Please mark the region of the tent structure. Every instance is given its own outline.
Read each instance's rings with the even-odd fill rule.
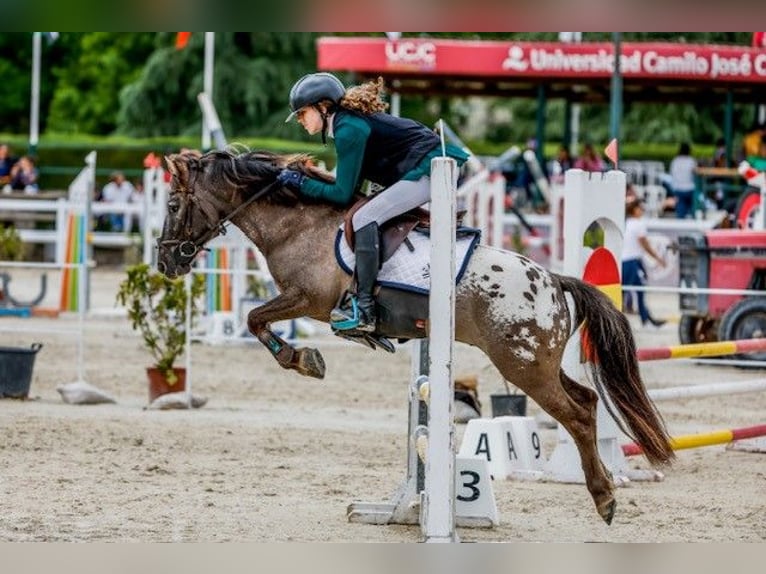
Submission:
[[[352,71],[364,78],[382,76],[401,93],[440,93],[458,95],[489,95],[509,97],[533,97],[538,99],[538,141],[544,141],[544,108],[548,98],[566,99],[568,110],[572,103],[610,103],[615,48],[613,43],[593,43],[478,41],[405,37],[393,40],[369,37],[320,37],[317,44],[318,68],[327,71]],[[725,104],[724,133],[730,158],[734,103],[766,103],[766,49],[746,46],[620,42],[620,70],[623,102],[680,102],[700,104]]]

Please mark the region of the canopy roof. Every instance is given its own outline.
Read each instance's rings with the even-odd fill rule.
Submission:
[[[365,78],[381,76],[403,93],[410,92],[535,97],[543,85],[547,98],[563,98],[575,102],[608,102],[614,61],[612,43],[584,43],[473,41],[445,39],[405,38],[393,41],[383,38],[323,37],[318,39],[318,68],[325,71],[353,71]],[[621,66],[624,102],[643,101],[706,103],[722,103],[728,91],[732,93],[735,102],[766,102],[766,50],[742,46],[626,42],[621,44]]]

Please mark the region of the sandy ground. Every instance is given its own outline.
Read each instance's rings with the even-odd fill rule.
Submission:
[[[117,404],[82,406],[64,404],[55,386],[78,379],[76,318],[39,319],[0,318],[0,345],[26,347],[37,341],[44,343],[35,364],[30,401],[0,400],[0,541],[372,541],[411,542],[421,540],[418,527],[354,525],[346,520],[346,506],[353,501],[386,502],[404,478],[406,455],[407,401],[410,355],[406,346],[392,356],[351,345],[339,345],[330,334],[317,336],[329,370],[322,383],[283,370],[257,345],[219,346],[196,344],[193,349],[193,392],[210,398],[205,408],[191,411],[146,411],[148,356],[125,318],[114,316],[114,292],[122,274],[116,269],[98,269],[93,277],[92,308],[106,310],[88,318],[84,326],[85,380],[116,396]],[[584,485],[512,481],[493,481],[501,524],[493,530],[458,529],[463,541],[607,542],[758,541],[766,540],[766,455],[727,450],[723,445],[682,451],[661,482],[634,482],[617,491],[618,510],[611,527],[601,522]],[[679,400],[659,404],[673,435],[762,424],[766,410],[766,393]],[[762,371],[667,361],[642,364],[642,372],[649,388],[758,378]],[[478,374],[485,416],[490,416],[489,395],[503,390],[499,376],[479,351],[458,344],[456,351],[456,372]],[[649,329],[634,324],[640,347],[678,344],[675,324]],[[649,302],[658,315],[677,316],[676,297],[652,294]],[[36,276],[14,271],[14,297],[37,291]],[[556,441],[556,430],[540,429],[547,456]],[[56,304],[57,275],[52,272],[46,304]],[[57,329],[59,333],[28,332],[37,329]],[[644,460],[636,459],[636,467],[647,468]],[[535,414],[540,410],[532,403],[528,413]]]

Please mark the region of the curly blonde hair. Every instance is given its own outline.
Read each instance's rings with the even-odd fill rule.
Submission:
[[[370,114],[387,110],[390,105],[381,99],[385,91],[385,85],[382,76],[376,79],[347,89],[345,94],[341,99],[339,103],[341,107],[355,111],[364,114]]]

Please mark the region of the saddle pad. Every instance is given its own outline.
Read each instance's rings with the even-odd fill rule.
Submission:
[[[430,239],[427,233],[415,229],[407,238],[415,249],[411,251],[405,241],[383,265],[378,275],[378,283],[383,286],[425,294],[429,294],[430,280],[429,262],[430,256]],[[456,274],[455,283],[459,282],[476,245],[480,241],[481,233],[478,229],[460,227],[458,231],[456,243]],[[337,233],[335,245],[335,254],[339,265],[347,274],[352,275],[355,264],[355,255],[348,246],[341,227]]]

